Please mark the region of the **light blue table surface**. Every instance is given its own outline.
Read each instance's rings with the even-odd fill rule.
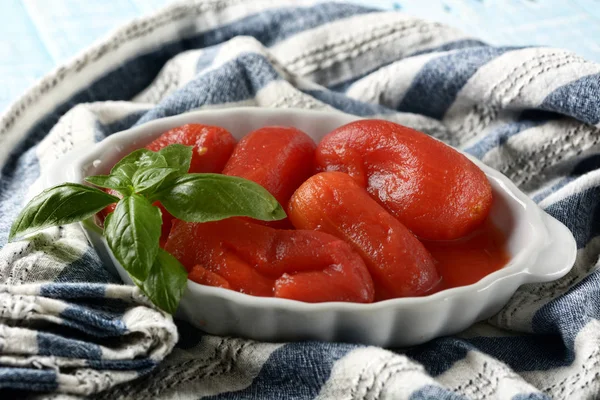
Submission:
[[[28,87],[53,68],[75,55],[87,46],[129,20],[164,6],[172,0],[0,0],[0,66],[0,111],[4,109]],[[354,2],[387,9],[396,9],[417,16],[449,24],[494,45],[541,45],[568,48],[589,59],[600,62],[600,0],[366,0],[354,0]]]

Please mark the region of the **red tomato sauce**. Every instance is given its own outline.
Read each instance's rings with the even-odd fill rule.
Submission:
[[[484,277],[502,268],[508,263],[510,256],[506,248],[506,237],[488,218],[481,227],[466,237],[451,241],[421,241],[437,262],[436,266],[439,273],[442,277],[442,281],[437,291],[460,286],[470,285],[480,280]]]

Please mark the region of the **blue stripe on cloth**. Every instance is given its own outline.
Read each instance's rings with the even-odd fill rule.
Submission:
[[[102,355],[102,351],[99,346],[93,343],[79,340],[72,338],[68,338],[54,334],[39,331],[37,334],[38,354],[44,356],[50,356],[81,359],[101,359]]]
[[[560,335],[566,347],[568,354],[567,359],[574,359],[575,353],[574,346],[575,338],[582,328],[592,320],[600,320],[600,271],[596,270],[581,281],[569,289],[567,293],[553,300],[539,309],[533,317],[532,322],[533,332],[540,334],[549,334]]]
[[[573,361],[565,352],[561,337],[554,335],[525,336],[495,337],[478,337],[466,339],[450,338],[440,338],[407,351],[406,355],[423,365],[431,376],[436,377],[447,371],[457,362],[465,358],[469,351],[479,351],[490,355],[506,363],[517,371],[544,370],[550,368],[566,366]]]
[[[528,129],[540,126],[549,121],[559,118],[558,114],[537,110],[528,110],[520,115],[515,122],[505,124],[495,128],[477,143],[466,149],[464,151],[480,159],[491,150],[504,144],[509,138],[518,134]]]
[[[600,154],[593,154],[579,161],[571,171],[569,175],[573,177],[577,177],[599,169],[600,169]]]
[[[577,248],[582,248],[593,238],[600,235],[600,187],[593,187],[556,202],[546,208],[545,211],[563,223],[573,234],[577,243]]]
[[[513,397],[512,400],[551,400],[551,398],[544,394],[540,393],[531,393],[527,394],[519,394]]]
[[[600,108],[597,101],[600,97],[600,74],[593,74],[578,79],[560,87],[555,90],[546,97],[539,107],[545,110],[557,112],[568,115],[589,124],[595,125],[600,123]]]
[[[425,385],[412,393],[409,398],[411,400],[466,400],[467,398],[459,394],[435,385]]]
[[[95,358],[97,359],[91,359],[87,361],[87,365],[92,368],[100,370],[116,370],[137,371],[141,375],[149,372],[156,367],[157,363],[149,358],[126,360],[104,360]]]
[[[183,51],[210,46],[237,35],[254,35],[270,44],[295,32],[290,24],[299,29],[302,25],[294,13],[305,16],[316,26],[337,19],[374,11],[373,9],[353,5],[329,3],[325,3],[306,9],[302,7],[283,8],[272,11],[278,13],[280,26],[265,17],[266,13],[257,14],[254,19],[248,17],[241,19],[251,23],[232,23],[237,29],[226,26],[168,44],[158,49],[124,62],[57,107],[33,127],[24,140],[13,149],[1,171],[2,179],[0,183],[0,247],[6,243],[10,225],[19,211],[27,190],[39,175],[39,166],[32,148],[45,136],[56,123],[60,117],[77,104],[82,103],[111,100],[129,100],[150,84],[167,61]],[[308,17],[310,12],[315,13],[318,17]],[[281,15],[290,15],[287,19]]]
[[[568,176],[546,189],[537,194],[532,198],[534,202],[538,203],[551,194],[557,191],[568,184],[574,181],[581,176],[595,170],[600,169],[600,154],[595,154],[583,159],[575,165],[575,167],[569,172]]]
[[[484,43],[476,40],[466,39],[457,41],[444,44],[440,46],[422,50],[402,57],[389,62],[385,62],[379,65],[365,73],[348,80],[327,87],[329,88],[327,89],[338,92],[344,92],[355,82],[371,74],[379,69],[392,64],[402,59],[416,56],[417,55],[428,54],[437,52],[441,52],[464,49],[472,47],[488,46]]]
[[[289,400],[296,400],[313,399],[320,391],[322,387],[328,379],[335,362],[357,347],[353,345],[338,344],[315,342],[288,343],[274,351],[263,365],[261,370],[249,387],[236,392],[230,392],[208,397],[205,399],[216,400],[227,400],[255,398],[259,397],[272,399],[279,398]]]
[[[395,112],[389,108],[378,105],[362,102],[345,96],[343,94],[327,90],[306,90],[303,92],[335,108],[344,112],[361,116],[368,116],[380,114],[389,114]]]
[[[72,304],[59,314],[63,320],[62,324],[66,326],[96,337],[111,337],[120,336],[128,333],[128,329],[124,322],[119,318],[122,316],[122,310],[102,310],[84,306]]]
[[[0,248],[6,244],[11,225],[14,220],[20,211],[22,199],[26,196],[28,190],[34,183],[40,172],[39,164],[34,147],[26,151],[28,143],[21,143],[9,156],[8,161],[2,169],[0,173],[1,178],[0,181]]]
[[[93,283],[120,283],[121,279],[117,276],[113,275],[103,264],[100,260],[98,254],[89,248],[80,258],[65,266],[54,280],[54,282],[61,283],[61,282],[68,283],[82,282]]]
[[[45,391],[55,391],[58,387],[57,376],[55,371],[46,369],[10,367],[11,368],[0,367],[0,389],[13,389],[42,392]]]
[[[440,338],[410,349],[405,352],[405,355],[423,365],[431,376],[435,377],[450,369],[455,362],[464,358],[472,347],[466,343],[456,339],[448,338]]]
[[[522,336],[496,337],[478,337],[465,340],[473,349],[486,353],[502,361],[518,372],[524,371],[545,370],[569,365],[573,360],[565,351],[561,338],[557,335],[524,335]]]
[[[66,299],[95,298],[105,299],[105,285],[92,283],[78,283],[60,284],[52,283],[43,285],[40,289],[40,295],[46,297]]]
[[[424,115],[441,120],[450,106],[451,106],[459,92],[471,77],[484,65],[499,56],[510,50],[516,49],[516,47],[503,47],[499,48],[485,47],[477,47],[453,52],[447,55],[443,55],[426,63],[415,77],[412,83],[397,108],[400,111],[410,112]]]
[[[124,313],[130,309],[132,305],[131,302],[123,299],[113,298],[87,298],[83,299],[76,299],[77,304],[89,310],[89,311],[98,313],[100,318],[115,319],[123,318]]]
[[[281,77],[264,56],[253,53],[246,53],[224,64],[219,68],[208,72],[199,76],[165,99],[154,108],[146,113],[137,123],[138,125],[155,119],[179,114],[209,104],[220,104],[240,101],[253,98],[258,91],[269,83]]]
[[[106,297],[104,284],[92,283],[77,283],[68,281],[42,285],[40,291],[40,295],[46,297],[64,300],[76,300],[77,304],[91,313],[97,313],[97,318],[112,319],[117,319],[121,317],[125,311],[131,307],[131,303],[122,299]],[[77,329],[79,325],[73,325],[71,320],[66,320],[65,324]],[[117,283],[121,283],[120,279]]]

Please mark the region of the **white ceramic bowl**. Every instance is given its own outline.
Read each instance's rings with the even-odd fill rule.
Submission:
[[[313,304],[284,299],[256,297],[220,288],[203,286],[189,280],[177,316],[211,334],[240,336],[265,341],[316,340],[354,342],[388,347],[413,345],[425,342],[433,338],[459,332],[475,322],[489,317],[498,312],[520,286],[526,283],[550,281],[564,276],[573,265],[576,253],[576,246],[573,236],[565,226],[544,212],[500,173],[469,157],[485,172],[493,188],[494,202],[491,213],[492,220],[508,238],[508,250],[512,257],[506,266],[472,285],[449,289],[424,297],[394,299],[370,304],[336,302]],[[84,176],[108,172],[113,164],[132,150],[142,147],[168,129],[188,123],[200,123],[225,127],[238,139],[258,128],[268,125],[294,126],[306,132],[318,143],[324,135],[335,128],[361,118],[341,113],[283,109],[238,108],[209,111],[199,111],[157,120],[111,136],[86,151],[69,155],[56,164],[45,180],[46,187],[67,181],[82,182]],[[110,252],[104,239],[93,231],[87,230],[88,236],[108,266],[114,267],[123,280],[131,284],[129,277]]]

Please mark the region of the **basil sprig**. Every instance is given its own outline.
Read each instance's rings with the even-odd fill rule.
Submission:
[[[134,151],[116,163],[108,175],[88,176],[85,181],[97,187],[114,190],[121,194],[121,199],[97,188],[74,183],[66,183],[45,190],[28,203],[12,225],[8,240],[13,240],[51,226],[57,226],[86,220],[109,205],[117,203],[115,210],[105,218],[103,233],[112,252],[137,285],[155,305],[170,313],[175,313],[187,281],[187,272],[177,259],[159,247],[162,220],[160,209],[153,204],[158,201],[176,218],[190,222],[209,222],[236,216],[244,216],[266,221],[280,220],[286,217],[284,210],[272,195],[261,186],[249,180],[224,175],[188,173],[192,155],[192,147],[174,143],[156,152],[144,149]]]

